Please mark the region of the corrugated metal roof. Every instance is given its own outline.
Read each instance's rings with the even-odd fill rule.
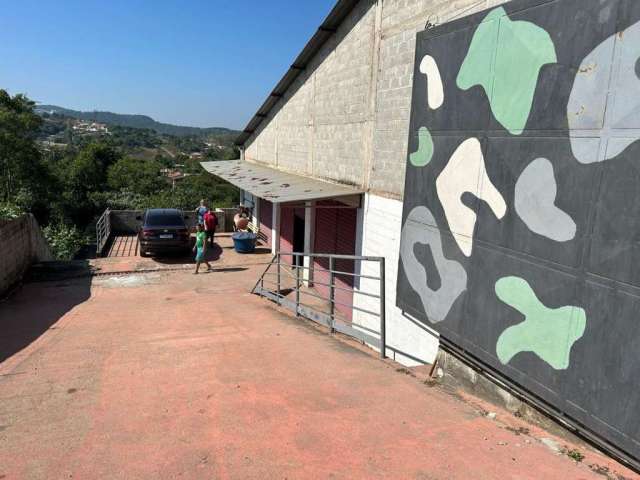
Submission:
[[[239,160],[221,161],[200,162],[206,171],[222,178],[236,186],[256,196],[274,203],[292,202],[339,197],[363,193],[365,190],[284,172],[268,167]]]
[[[309,62],[326,42],[336,31],[339,26],[345,18],[353,9],[359,0],[339,0],[313,36],[308,42],[285,74],[256,113],[248,123],[243,131],[235,140],[235,145],[242,146],[246,141],[255,131],[260,124],[294,81],[307,66]]]

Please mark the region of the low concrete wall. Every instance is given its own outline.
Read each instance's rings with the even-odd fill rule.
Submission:
[[[109,219],[111,227],[111,232],[117,234],[130,234],[137,233],[142,221],[137,219],[137,217],[142,217],[144,210],[111,210]]]
[[[520,394],[489,372],[475,367],[444,349],[440,349],[437,355],[433,381],[439,383],[452,391],[465,392],[505,409],[516,416],[542,428],[555,435],[568,440],[573,443],[579,443],[582,441],[573,433],[576,429],[556,415],[546,414],[539,408],[526,400],[527,396]]]
[[[32,263],[52,260],[53,258],[45,239],[37,222],[33,215],[29,214],[14,220],[0,220],[0,296],[6,293],[12,286],[20,281]]]
[[[219,227],[218,231],[227,232],[232,232],[234,224],[234,217],[238,210],[237,208],[219,208],[215,210],[219,221]]]
[[[144,215],[144,210],[112,210],[109,217],[110,225],[112,234],[136,234],[143,221],[136,219]],[[215,212],[218,219],[218,224],[217,231],[220,232],[232,231],[233,221],[233,217],[238,209],[222,209],[216,208]],[[191,229],[195,227],[197,219],[197,215],[193,212],[184,212],[186,217],[185,222],[186,226]]]

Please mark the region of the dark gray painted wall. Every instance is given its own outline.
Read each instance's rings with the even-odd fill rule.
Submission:
[[[397,299],[398,307],[435,327],[444,336],[633,457],[640,458],[640,390],[637,385],[640,358],[640,200],[640,2],[632,0],[522,0],[417,34],[417,41]],[[429,102],[429,89],[438,89],[437,73],[419,71],[424,56],[433,56],[443,86],[444,100],[441,106]],[[425,140],[424,128],[430,133],[432,149]],[[479,58],[489,50],[489,66]],[[421,127],[424,144],[418,144]],[[533,101],[525,101],[530,89]]]

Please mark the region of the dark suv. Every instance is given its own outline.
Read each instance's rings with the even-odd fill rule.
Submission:
[[[185,217],[182,211],[177,209],[147,209],[142,219],[142,225],[138,233],[140,248],[140,255],[144,257],[153,254],[168,252],[175,252],[188,253],[191,247],[189,230],[185,222]]]

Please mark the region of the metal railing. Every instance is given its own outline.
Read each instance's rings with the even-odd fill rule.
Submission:
[[[98,220],[96,224],[96,256],[102,256],[103,250],[108,242],[109,238],[111,234],[111,224],[110,217],[111,211],[107,208]]]
[[[328,327],[331,333],[340,332],[379,349],[382,358],[386,357],[386,336],[385,261],[384,257],[357,256],[347,255],[285,252],[277,252],[253,288],[251,292],[269,299],[301,316]],[[378,329],[376,330],[367,325],[360,324],[353,318],[357,312],[369,318],[378,320]],[[365,308],[356,300],[357,296],[367,297],[376,303],[378,308]],[[379,265],[372,275],[359,273],[364,265],[373,263]],[[336,268],[337,262],[346,263],[353,262],[354,267],[353,272]],[[350,303],[337,298],[341,292],[347,292],[347,296],[353,295]],[[378,285],[369,292],[362,287],[363,280],[368,281],[368,285]],[[328,269],[320,265],[321,261],[328,265]]]

